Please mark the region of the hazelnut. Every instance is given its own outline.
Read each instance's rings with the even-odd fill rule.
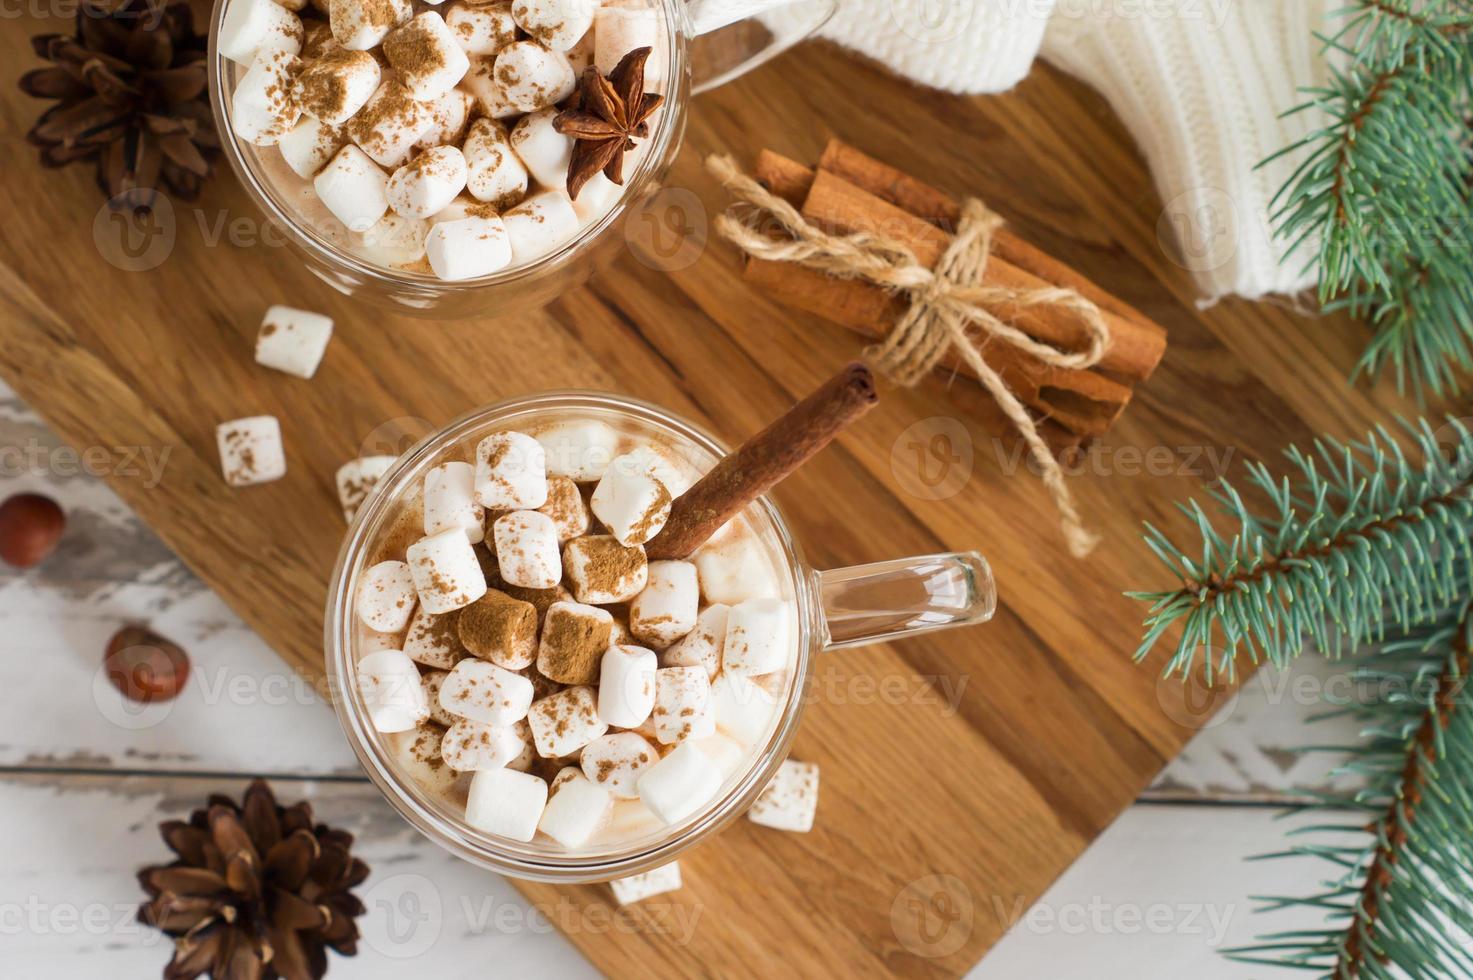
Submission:
[[[178,645],[144,628],[129,626],[119,630],[109,641],[105,656],[105,665],[109,679],[128,699],[146,704],[171,700],[185,687],[190,671],[190,659]]]
[[[55,549],[62,536],[65,526],[65,513],[55,501],[39,494],[25,493],[12,496],[0,504],[0,560],[19,568],[30,568],[44,561]]]

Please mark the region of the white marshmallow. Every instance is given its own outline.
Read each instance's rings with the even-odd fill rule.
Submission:
[[[714,680],[721,669],[729,607],[722,604],[712,604],[700,612],[693,629],[667,649],[660,656],[660,667],[699,666],[704,668],[709,679]]]
[[[396,462],[396,456],[376,455],[349,460],[336,471],[335,479],[339,498],[346,520],[351,523],[359,509],[375,488],[383,475]]]
[[[749,599],[762,598],[777,598],[777,589],[771,565],[759,543],[746,533],[708,543],[697,550],[692,559],[697,569],[702,591],[707,601],[714,603],[735,604]]]
[[[356,672],[359,690],[373,725],[380,732],[401,732],[413,729],[430,716],[418,670],[413,661],[399,650],[380,650],[368,654],[358,661]]]
[[[437,146],[424,151],[396,171],[391,177],[386,188],[386,195],[391,207],[400,215],[411,218],[427,218],[440,212],[450,205],[466,185],[467,169],[465,160],[460,150],[452,146]]]
[[[465,138],[469,116],[475,101],[470,93],[457,88],[428,103],[433,122],[415,143],[415,150],[424,150],[436,146],[449,145],[459,146]]]
[[[605,839],[625,841],[664,833],[664,825],[642,801],[637,800],[616,800],[605,833]]]
[[[627,601],[638,595],[645,587],[648,577],[648,566],[641,546],[622,546],[614,537],[605,535],[589,535],[567,542],[563,556],[572,590],[578,601],[591,604],[609,604]]]
[[[633,600],[629,611],[631,632],[644,643],[662,649],[669,646],[692,631],[697,624],[700,596],[695,566],[688,562],[662,560],[649,562],[647,587]]]
[[[587,506],[579,489],[573,481],[565,477],[548,477],[548,499],[538,510],[551,518],[556,526],[560,542],[566,542],[586,534],[590,525],[590,516]]]
[[[254,62],[258,51],[281,51],[296,55],[301,49],[304,31],[301,20],[291,11],[272,0],[230,0],[225,10],[218,37],[218,48],[221,55],[239,64],[249,66]]]
[[[409,566],[402,561],[383,561],[367,569],[361,578],[355,599],[355,606],[359,619],[371,629],[386,633],[397,633],[406,628],[414,612],[416,604],[414,585]]]
[[[791,832],[806,833],[812,829],[818,799],[819,783],[819,767],[815,764],[784,760],[771,781],[748,811],[748,819],[760,825]]]
[[[457,2],[448,7],[444,18],[458,44],[467,55],[480,57],[493,55],[516,39],[516,25],[508,4],[472,4]]]
[[[468,462],[451,461],[432,468],[425,476],[423,496],[424,516],[424,529],[428,536],[453,528],[463,529],[470,544],[479,544],[484,538],[484,509],[473,499],[474,469]]]
[[[593,513],[606,525],[613,536],[625,545],[642,544],[653,538],[664,526],[669,516],[673,499],[669,490],[651,473],[619,465],[621,457],[612,463],[593,492],[590,503]]]
[[[730,611],[723,655],[724,670],[739,674],[761,675],[783,668],[787,663],[789,652],[789,628],[790,614],[788,604],[778,599],[753,599],[734,605]]]
[[[600,171],[583,185],[573,203],[574,210],[582,226],[593,224],[611,212],[623,195],[624,187],[611,181]]]
[[[569,782],[582,776],[581,770],[574,764],[560,769],[549,783],[549,801],[553,798],[563,786]]]
[[[747,749],[731,737],[719,732],[695,742],[696,746],[717,766],[724,779],[732,776],[742,769],[748,757]]]
[[[777,708],[776,698],[765,689],[742,674],[724,672],[712,682],[711,697],[718,729],[745,745],[754,745],[765,735],[771,719]]]
[[[559,423],[539,432],[535,438],[544,446],[546,469],[550,475],[563,476],[578,482],[588,482],[600,479],[617,453],[619,435],[612,427],[601,421],[588,420]]]
[[[409,547],[406,555],[421,602],[427,611],[434,614],[444,614],[463,607],[479,599],[488,590],[482,567],[464,531],[457,527],[424,538]]]
[[[425,690],[430,720],[446,729],[455,722],[457,717],[444,709],[439,702],[439,694],[449,673],[444,670],[434,670],[421,673],[422,686]],[[436,751],[438,752],[440,739],[436,738]]]
[[[349,144],[342,148],[314,179],[314,188],[322,202],[343,225],[352,231],[362,232],[372,227],[389,210],[385,193],[387,177],[375,162],[356,145]]]
[[[574,92],[576,79],[571,65],[563,52],[552,50],[535,41],[516,41],[503,48],[496,57],[494,76],[508,102],[523,112],[531,112],[560,103]]]
[[[416,101],[398,80],[391,79],[382,83],[368,102],[347,124],[348,135],[373,161],[383,167],[396,168],[406,161],[413,147],[436,122],[431,103]]]
[[[290,169],[300,177],[307,179],[313,178],[347,142],[347,137],[341,130],[328,126],[313,118],[304,114],[299,123],[278,142],[278,149]]]
[[[524,718],[510,727],[522,745],[516,757],[506,763],[506,767],[521,772],[529,772],[537,757],[532,741],[530,728]]]
[[[616,797],[623,799],[636,799],[639,795],[637,784],[640,774],[659,760],[659,752],[639,734],[627,731],[608,734],[594,740],[584,747],[580,756],[580,764],[583,772],[589,780],[607,790]]]
[[[440,693],[440,706],[454,715],[491,726],[506,728],[527,716],[533,695],[532,683],[527,677],[473,657],[459,661],[444,680]]]
[[[529,263],[554,252],[572,240],[579,228],[577,217],[565,192],[558,190],[550,190],[532,196],[502,215],[511,245],[514,261],[519,264]]]
[[[579,847],[587,843],[607,822],[612,811],[613,800],[608,791],[592,783],[574,769],[573,774],[563,779],[556,792],[551,793],[538,827],[540,831],[566,847]]]
[[[333,322],[331,318],[320,314],[274,304],[267,310],[258,333],[255,352],[256,362],[264,366],[310,380],[319,365],[332,335]]]
[[[534,178],[541,184],[549,188],[562,189],[566,187],[569,166],[575,140],[556,131],[553,122],[559,111],[555,108],[547,108],[528,114],[518,121],[510,133],[509,142],[517,156]]]
[[[714,734],[716,730],[715,713],[712,706],[710,684],[703,667],[663,667],[656,672],[656,697],[652,715],[657,739],[663,744],[675,744],[690,739],[700,740]]]
[[[473,58],[470,70],[462,81],[462,86],[474,99],[481,112],[493,120],[505,120],[522,114],[522,110],[512,103],[501,84],[496,79],[494,57]]]
[[[502,578],[509,584],[534,589],[549,589],[557,586],[562,577],[561,559],[556,527],[549,517],[536,511],[523,510],[506,514],[496,520],[493,526],[494,544]]]
[[[520,432],[509,431],[490,434],[476,445],[476,492],[478,501],[489,510],[518,509],[522,510],[540,507],[546,502],[548,492],[545,450],[538,441]]]
[[[452,792],[459,775],[442,761],[440,750],[444,728],[430,720],[421,723],[412,730],[401,733],[395,738],[386,740],[399,767],[418,785],[430,794],[446,794]]]
[[[560,758],[571,754],[606,733],[608,726],[597,715],[593,688],[576,685],[536,701],[532,706],[527,718],[538,753],[545,758]]]
[[[458,638],[455,620],[429,613],[422,607],[418,607],[409,622],[408,631],[403,643],[403,651],[418,663],[443,670],[450,670],[460,660],[468,655]]]
[[[611,881],[610,885],[616,899],[621,906],[632,904],[657,895],[675,891],[681,888],[681,877],[678,862],[671,863],[652,871]]]
[[[621,728],[634,728],[644,723],[649,717],[655,703],[657,659],[653,651],[635,646],[613,645],[603,655],[600,667],[600,683],[598,693],[598,716],[610,725]]]
[[[718,767],[691,742],[681,743],[671,752],[641,775],[638,781],[640,798],[658,818],[669,826],[699,811],[720,790],[722,778]]]
[[[650,47],[654,50],[646,61],[645,74],[647,87],[663,79],[664,68],[662,57],[663,41],[659,16],[652,7],[603,6],[595,14],[595,63],[602,74],[609,75],[628,52],[643,47]]]
[[[434,11],[424,11],[390,33],[383,41],[382,52],[396,73],[398,79],[414,98],[421,101],[434,101],[453,89],[470,69],[469,59],[440,14]]]
[[[265,415],[238,419],[217,425],[217,443],[225,481],[232,487],[242,487],[274,481],[286,474],[286,464],[279,423],[274,416]]]
[[[683,494],[695,481],[666,451],[650,445],[640,445],[616,457],[609,465],[625,474],[645,473],[654,476],[674,497]]]
[[[576,75],[581,77],[582,73],[593,63],[595,40],[593,32],[589,31],[571,48],[565,52]]]
[[[448,729],[443,737],[440,754],[447,765],[458,772],[468,772],[504,767],[521,754],[525,744],[512,727],[498,727],[459,717]]]
[[[477,119],[470,126],[463,148],[467,171],[466,189],[476,199],[504,208],[521,200],[528,186],[528,172],[513,150],[503,126],[492,119]]]
[[[549,48],[559,51],[566,51],[572,48],[587,34],[593,23],[595,11],[598,7],[598,0],[513,0],[512,12],[517,24],[529,35]]]
[[[425,240],[425,248],[432,271],[443,281],[462,281],[492,274],[510,265],[512,255],[504,224],[499,217],[473,217],[451,221],[437,221],[431,228]]]
[[[379,45],[393,28],[409,20],[412,15],[412,6],[409,0],[329,0],[329,19],[334,39],[345,49],[366,51]]]
[[[359,255],[381,265],[392,266],[409,266],[418,262],[425,254],[424,244],[429,228],[428,222],[410,218],[391,212],[384,215],[367,230],[356,236]]]
[[[308,6],[308,0],[274,0],[285,8],[297,14]]]
[[[478,830],[519,841],[530,841],[535,834],[547,800],[548,785],[539,777],[505,768],[478,770],[470,782],[466,810],[466,822]]]
[[[300,61],[292,53],[275,50],[262,50],[239,81],[232,95],[231,108],[231,123],[234,134],[258,146],[274,146],[296,126],[301,117],[301,110],[294,93],[294,76],[300,69]]]
[[[352,50],[336,46],[304,67],[297,80],[298,94],[304,113],[331,127],[340,127],[364,107],[379,87],[381,80],[381,68],[375,57],[367,51]]]

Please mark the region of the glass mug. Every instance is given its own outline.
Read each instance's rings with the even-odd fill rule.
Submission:
[[[660,188],[682,143],[690,98],[753,69],[812,34],[832,16],[838,0],[645,0],[657,13],[663,33],[662,44],[651,56],[651,75],[660,67],[665,104],[655,117],[651,133],[625,162],[624,191],[612,208],[592,222],[584,222],[574,237],[555,251],[535,261],[480,278],[453,282],[442,281],[431,273],[399,269],[373,261],[351,249],[355,236],[317,204],[310,182],[287,169],[275,147],[259,147],[235,137],[231,119],[231,94],[246,68],[219,55],[218,40],[228,0],[215,0],[209,35],[209,85],[211,102],[224,155],[254,203],[295,249],[313,273],[342,292],[427,317],[453,318],[495,311],[501,313],[539,308],[585,280],[599,258],[614,253],[621,236],[613,232]],[[780,10],[781,14],[764,20],[763,13]],[[591,3],[597,0],[565,0],[570,3]]]
[[[808,566],[779,509],[765,496],[747,508],[741,519],[768,560],[780,597],[790,603],[789,665],[779,678],[765,736],[744,747],[742,760],[731,767],[718,793],[692,815],[672,825],[634,821],[632,835],[569,849],[540,836],[523,843],[481,832],[464,821],[463,798],[435,792],[418,782],[397,762],[394,738],[413,738],[414,732],[385,736],[375,731],[356,683],[355,664],[369,643],[354,614],[353,601],[361,576],[375,561],[399,556],[397,549],[380,553],[383,539],[398,520],[400,545],[423,533],[422,526],[406,536],[404,518],[418,516],[407,506],[428,470],[448,458],[473,460],[475,444],[489,433],[511,429],[529,431],[555,422],[601,420],[634,443],[659,443],[692,474],[706,471],[726,451],[709,433],[652,405],[625,397],[589,392],[555,392],[506,401],[471,413],[426,438],[396,461],[361,507],[338,558],[326,608],[326,665],[340,722],[364,769],[392,805],[425,836],[466,861],[518,878],[565,883],[604,881],[652,870],[723,827],[753,804],[787,754],[801,715],[817,656],[827,650],[986,622],[995,611],[995,587],[989,566],[979,553],[939,554],[816,573]]]

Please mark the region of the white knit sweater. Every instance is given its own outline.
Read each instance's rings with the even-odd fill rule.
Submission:
[[[1289,155],[1259,169],[1256,164],[1324,123],[1317,111],[1280,115],[1304,100],[1302,89],[1323,84],[1329,74],[1314,32],[1325,29],[1326,14],[1342,6],[1341,0],[840,0],[840,9],[821,34],[877,59],[909,78],[954,92],[998,92],[1024,78],[1037,54],[1099,90],[1126,124],[1145,156],[1166,207],[1161,226],[1163,244],[1172,258],[1190,270],[1208,300],[1231,294],[1253,297],[1300,290],[1314,281],[1305,250],[1282,262],[1287,244],[1271,236],[1269,202],[1303,156]]]

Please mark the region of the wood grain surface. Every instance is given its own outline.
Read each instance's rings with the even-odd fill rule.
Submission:
[[[819,567],[953,548],[980,548],[998,575],[999,614],[989,626],[825,658],[794,754],[824,767],[819,822],[811,835],[760,834],[746,822],[682,859],[689,896],[703,910],[699,928],[681,943],[653,929],[570,932],[570,938],[608,976],[746,973],[955,975],[971,965],[1003,932],[996,917],[977,915],[955,942],[925,940],[929,902],[980,908],[1037,897],[1189,738],[1181,688],[1130,662],[1142,610],[1119,593],[1164,581],[1137,531],[1142,519],[1179,527],[1171,503],[1219,472],[1321,430],[1352,436],[1401,405],[1390,390],[1351,389],[1343,382],[1367,333],[1359,324],[1301,318],[1282,306],[1228,302],[1199,311],[1189,273],[1172,262],[1156,236],[1161,206],[1129,141],[1097,96],[1042,66],[1013,94],[983,99],[949,97],[911,86],[830,46],[809,45],[698,101],[671,186],[691,192],[711,215],[725,204],[699,163],[712,150],[750,159],[760,145],[812,160],[832,134],[950,191],[979,193],[1021,233],[1168,327],[1172,343],[1161,368],[1070,482],[1103,544],[1087,563],[1068,559],[1038,480],[979,426],[987,407],[974,386],[940,377],[912,392],[884,388],[881,408],[775,494]],[[24,19],[3,26],[3,109],[10,146],[0,193],[9,230],[0,242],[0,372],[77,450],[94,449],[114,488],[295,669],[318,676],[324,590],[344,530],[331,481],[341,461],[495,399],[565,385],[623,391],[654,399],[736,440],[759,427],[857,352],[852,335],[768,303],[740,280],[731,251],[713,241],[681,269],[632,248],[590,283],[537,314],[440,324],[402,318],[335,294],[260,232],[260,218],[228,172],[211,181],[197,205],[175,207],[173,251],[156,269],[132,273],[105,261],[94,237],[99,198],[88,169],[43,172],[18,139],[40,107],[16,91],[15,78],[34,62],[25,35],[50,25]],[[262,310],[276,301],[319,310],[337,320],[337,333],[317,378],[309,383],[257,367],[250,356]],[[289,476],[268,486],[233,491],[222,483],[213,441],[218,421],[264,412],[279,416],[287,446]],[[972,473],[950,496],[912,492],[917,455],[938,425],[970,434]],[[170,454],[157,484],[121,465],[140,448]],[[602,891],[557,892],[599,903]],[[706,214],[687,208],[686,224],[701,227]]]

